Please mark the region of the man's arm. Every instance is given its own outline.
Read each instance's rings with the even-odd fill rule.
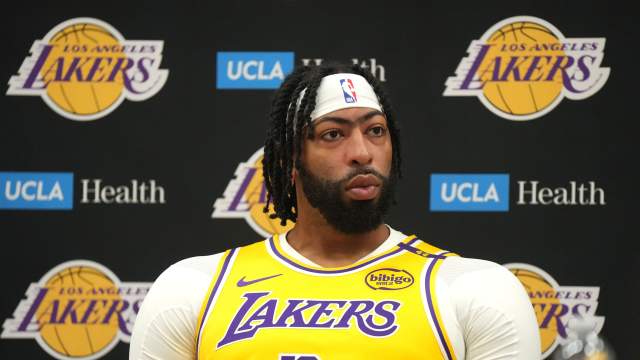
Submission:
[[[529,298],[519,280],[504,267],[487,261],[463,258],[448,258],[443,264],[440,271],[448,285],[447,291],[453,305],[456,319],[464,340],[465,360],[517,359],[522,360],[540,360],[541,352],[538,324]]]
[[[195,338],[197,330],[197,322],[200,308],[222,253],[210,256],[190,258],[174,264],[162,273],[154,283],[146,297],[137,316],[131,340],[129,356],[129,360],[191,360],[195,358]]]

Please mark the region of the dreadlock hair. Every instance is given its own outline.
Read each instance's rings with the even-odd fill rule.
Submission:
[[[334,63],[324,63],[318,66],[304,66],[296,68],[292,73],[287,76],[273,98],[264,150],[263,165],[263,173],[267,194],[266,204],[263,210],[266,214],[269,210],[269,203],[273,204],[275,213],[270,214],[270,219],[281,218],[281,225],[286,225],[286,220],[297,221],[297,202],[295,188],[291,178],[292,170],[300,167],[300,161],[298,156],[301,152],[303,130],[305,126],[313,127],[310,116],[316,105],[315,101],[321,80],[326,76],[338,73],[351,73],[363,76],[372,87],[381,105],[387,121],[387,125],[392,143],[392,159],[391,176],[401,177],[401,162],[398,124],[393,113],[391,103],[380,82],[368,71],[355,64],[351,66]],[[314,132],[308,131],[308,137],[312,137]],[[300,99],[301,93],[306,87],[302,99]]]

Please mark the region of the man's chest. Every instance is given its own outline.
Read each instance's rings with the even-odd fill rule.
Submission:
[[[432,320],[437,320],[437,309],[429,307],[438,301],[430,298],[429,260],[417,258],[410,254],[398,254],[361,267],[313,272],[313,268],[301,269],[268,256],[257,258],[241,252],[231,255],[227,268],[220,274],[215,291],[203,312],[198,342],[199,358],[307,359],[346,359],[369,358],[438,358],[442,356],[442,336]]]

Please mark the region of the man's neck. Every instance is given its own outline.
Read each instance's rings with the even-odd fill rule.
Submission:
[[[346,234],[339,231],[326,222],[325,218],[300,216],[295,226],[287,235],[287,241],[296,251],[309,260],[324,267],[338,267],[347,266],[356,262],[380,246],[390,236],[390,230],[386,225],[381,224],[373,230],[365,233],[357,234]]]

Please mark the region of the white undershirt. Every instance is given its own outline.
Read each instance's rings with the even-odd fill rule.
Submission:
[[[535,315],[528,297],[519,280],[504,267],[488,261],[452,256],[443,262],[436,276],[436,294],[443,324],[458,360],[502,360],[511,359],[532,360],[541,358],[539,332]],[[171,266],[162,273],[154,283],[144,301],[136,319],[130,345],[130,360],[191,360],[195,358],[195,337],[200,308],[222,255],[220,254],[188,258]],[[390,235],[382,244],[365,258],[379,255],[395,246],[407,236],[390,228]],[[280,236],[281,247],[288,255],[306,264],[318,266],[304,257],[291,247],[284,236]]]

